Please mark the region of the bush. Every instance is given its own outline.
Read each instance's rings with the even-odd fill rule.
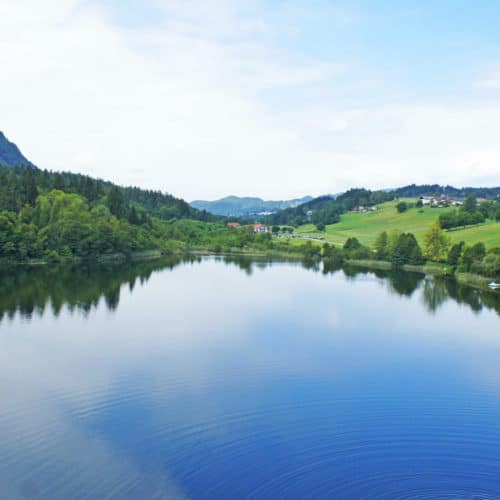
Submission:
[[[500,277],[500,254],[492,253],[488,253],[484,258],[482,264],[482,271],[484,275],[496,278],[496,277]]]
[[[462,242],[453,245],[448,253],[447,260],[448,265],[456,266],[458,265],[462,252],[462,251],[465,244],[462,240]]]
[[[344,259],[344,255],[342,250],[336,246],[325,243],[323,246],[323,259],[334,262],[336,264],[341,264]]]
[[[407,211],[408,209],[408,205],[406,202],[402,201],[396,205],[396,210],[397,208],[398,213],[402,213]]]
[[[46,260],[50,263],[52,264],[61,262],[62,259],[61,258],[59,254],[54,250],[51,250],[46,253]]]
[[[373,253],[372,253],[371,249],[361,244],[357,238],[348,238],[344,245],[343,249],[344,253],[348,258],[353,259],[368,259],[373,257]]]
[[[347,239],[343,247],[344,251],[348,252],[359,249],[362,246],[358,239],[354,237],[352,237]]]
[[[462,272],[474,272],[472,268],[473,264],[476,264],[473,269],[477,269],[480,265],[486,254],[484,243],[480,242],[470,247],[465,247],[462,253],[459,263],[459,270]]]

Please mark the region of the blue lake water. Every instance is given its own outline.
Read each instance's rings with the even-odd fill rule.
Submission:
[[[500,293],[482,292],[418,274],[373,272],[350,269],[327,271],[316,265],[207,257],[198,259],[91,268],[10,269],[0,271],[0,499],[118,499],[363,498],[500,498]]]

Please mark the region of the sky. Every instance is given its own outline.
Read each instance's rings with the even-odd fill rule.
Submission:
[[[276,199],[341,192],[351,187],[386,188],[416,183],[486,186],[500,185],[500,2],[496,0],[349,0],[0,0],[0,128],[34,163],[43,168],[84,173],[128,185],[158,189],[186,199],[214,199],[231,194]]]

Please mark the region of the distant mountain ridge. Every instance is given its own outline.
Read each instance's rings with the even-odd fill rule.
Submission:
[[[428,184],[420,185],[413,184],[393,189],[383,190],[387,192],[394,192],[397,196],[402,197],[434,196],[437,195],[444,194],[451,197],[464,198],[472,194],[477,197],[481,197],[489,199],[493,199],[500,195],[500,187],[462,187],[458,188],[450,185]]]
[[[305,196],[301,198],[286,200],[266,200],[256,197],[247,197],[229,196],[221,199],[212,201],[200,200],[195,200],[190,203],[192,207],[200,210],[204,210],[215,215],[242,217],[248,216],[252,216],[266,212],[276,212],[283,209],[297,206],[308,202],[314,199],[310,196]]]
[[[34,165],[24,156],[16,145],[8,140],[5,136],[1,130],[0,132],[0,165],[11,167],[18,166],[26,166],[33,167]]]

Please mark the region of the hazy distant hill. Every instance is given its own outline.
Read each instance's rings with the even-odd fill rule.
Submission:
[[[196,200],[191,202],[191,206],[200,210],[205,210],[210,213],[217,215],[242,217],[254,215],[265,212],[276,212],[283,209],[297,206],[312,200],[312,196],[306,196],[299,199],[272,201],[266,201],[257,197],[245,197],[229,196],[215,201]]]
[[[446,186],[437,184],[429,185],[416,185],[414,184],[386,191],[393,192],[400,197],[408,197],[431,196],[445,194],[450,197],[465,198],[472,194],[478,197],[493,199],[500,195],[500,187],[462,187],[458,188],[453,186],[447,185]]]
[[[6,138],[4,134],[0,130],[0,165],[13,166],[33,166],[33,164],[22,154],[17,146]]]

